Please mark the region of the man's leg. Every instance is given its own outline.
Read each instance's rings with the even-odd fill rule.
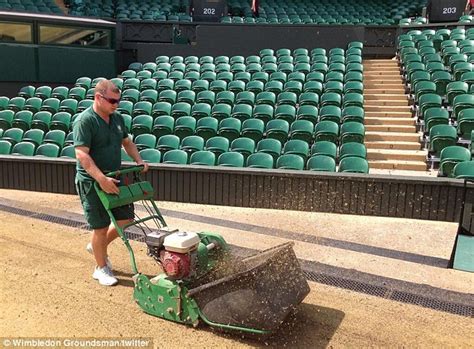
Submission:
[[[106,244],[107,246],[114,240],[119,236],[117,230],[113,224],[110,224],[110,225],[108,228],[106,235]],[[126,219],[124,220],[117,220],[117,224],[121,227],[122,227],[132,221],[130,219]]]
[[[91,242],[95,259],[98,267],[102,268],[106,265],[107,247],[108,244],[107,239],[108,227],[104,227],[106,228],[94,229],[91,238]]]

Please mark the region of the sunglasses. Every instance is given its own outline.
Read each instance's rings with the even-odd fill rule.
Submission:
[[[100,95],[101,97],[109,103],[112,104],[118,104],[120,101],[120,99],[110,98],[106,97],[102,95]]]

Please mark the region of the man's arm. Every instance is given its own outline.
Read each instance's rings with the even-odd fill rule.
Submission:
[[[129,137],[127,137],[123,139],[122,144],[127,154],[139,165],[143,165],[144,167],[143,172],[146,172],[148,169],[148,164],[142,160],[142,159],[135,144],[133,143]]]
[[[104,192],[111,194],[118,194],[119,190],[116,184],[120,182],[113,178],[105,176],[102,172],[97,166],[89,154],[89,148],[85,146],[76,146],[75,149],[76,157],[82,166],[91,177],[96,180]]]

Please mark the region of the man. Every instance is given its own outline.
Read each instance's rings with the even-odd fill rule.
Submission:
[[[73,126],[73,131],[75,150],[77,160],[76,189],[80,197],[86,219],[93,230],[91,242],[87,247],[88,251],[94,255],[97,265],[93,273],[93,278],[99,281],[100,285],[111,286],[117,284],[118,280],[114,276],[110,262],[107,256],[107,247],[118,235],[94,188],[94,180],[98,183],[102,190],[110,194],[119,194],[118,186],[119,180],[105,176],[107,172],[119,170],[121,165],[121,146],[138,165],[144,165],[144,171],[148,170],[148,165],[143,162],[135,145],[128,136],[121,114],[116,111],[120,98],[120,91],[110,80],[102,80],[95,87],[93,105],[82,112],[76,119]],[[117,222],[121,226],[129,222],[134,216],[134,210],[133,205],[127,205],[112,210]]]

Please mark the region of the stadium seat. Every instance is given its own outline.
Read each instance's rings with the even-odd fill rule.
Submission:
[[[163,156],[167,151],[175,149],[178,149],[180,144],[180,138],[175,135],[163,135],[157,140],[156,149],[160,151]]]
[[[181,140],[180,149],[186,152],[189,156],[193,153],[204,149],[205,140],[201,137],[196,135],[191,135],[186,137]]]
[[[193,165],[210,166],[214,166],[216,162],[216,156],[213,152],[206,150],[201,150],[193,153],[190,158],[190,164]]]
[[[42,144],[36,149],[35,156],[42,156],[56,158],[59,156],[61,147],[56,144],[52,143],[45,143],[47,144]]]
[[[163,156],[163,164],[169,164],[186,165],[188,160],[188,155],[185,151],[178,149],[174,149],[166,152]]]
[[[306,168],[309,170],[314,171],[335,172],[336,170],[336,164],[334,158],[326,155],[320,154],[318,155],[314,155],[309,158],[307,162]]]
[[[247,159],[247,167],[251,168],[272,169],[274,164],[274,158],[269,154],[262,152],[257,152],[259,153],[254,153],[249,155]]]
[[[233,167],[243,167],[245,162],[244,157],[241,153],[232,151],[227,152],[223,153],[218,157],[217,164],[218,166]]]
[[[154,149],[156,145],[157,140],[156,136],[152,134],[144,133],[145,134],[140,134],[135,137],[134,138],[134,142],[136,145],[138,150],[140,151],[144,149],[148,149],[149,148]]]
[[[205,147],[205,149],[214,153],[216,157],[216,159],[223,153],[228,151],[229,149],[230,143],[228,139],[224,137],[220,136],[216,136],[207,140]]]
[[[161,159],[161,154],[159,150],[155,149],[144,149],[139,152],[141,157],[142,157],[143,161],[150,163],[160,163]]]
[[[369,166],[367,160],[359,157],[353,157],[349,156],[342,159],[339,164],[338,172],[361,173],[365,174],[369,173]]]
[[[304,168],[304,161],[302,157],[298,155],[294,154],[286,154],[279,156],[276,162],[276,169],[295,170],[303,170]]]
[[[14,145],[11,152],[11,155],[33,156],[35,151],[35,146],[33,143],[27,142],[20,142]]]
[[[461,146],[454,145],[452,146],[448,146],[442,149],[440,155],[440,160],[439,175],[444,176],[453,177],[455,173],[453,172],[454,168],[458,163],[471,160],[471,154],[468,149]]]

